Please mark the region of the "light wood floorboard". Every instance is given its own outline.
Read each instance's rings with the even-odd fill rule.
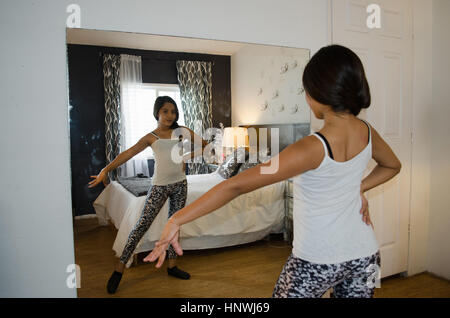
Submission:
[[[137,266],[133,266],[125,272],[116,294],[110,296],[106,291],[106,284],[117,262],[112,247],[117,231],[113,226],[99,226],[95,217],[90,219],[78,219],[74,221],[75,258],[81,270],[81,288],[77,289],[78,296],[83,298],[98,297],[151,297],[174,298],[180,297],[193,298],[215,297],[238,298],[271,297],[273,288],[285,262],[291,251],[291,247],[283,241],[281,235],[272,235],[269,239],[234,247],[207,250],[187,251],[178,260],[179,267],[191,274],[191,279],[187,281],[168,276],[165,265],[160,269],[156,269],[153,264],[143,263],[142,259],[147,253],[139,254]],[[412,277],[403,277],[395,276],[381,280],[381,288],[376,289],[375,298],[394,297],[450,297],[450,282],[433,276],[427,273],[423,273]]]

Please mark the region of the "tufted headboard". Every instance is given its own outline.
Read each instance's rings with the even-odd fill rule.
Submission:
[[[257,145],[258,152],[260,151],[259,132],[260,128],[267,128],[267,144],[270,150],[271,128],[278,128],[279,134],[279,153],[285,148],[296,141],[310,135],[310,123],[295,123],[293,124],[266,124],[244,125],[240,125],[239,127],[251,128],[249,127],[255,128],[256,132],[257,140]],[[275,153],[271,153],[272,156],[277,154]]]

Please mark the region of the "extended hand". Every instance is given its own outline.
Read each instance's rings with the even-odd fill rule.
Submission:
[[[154,267],[160,268],[164,262],[167,248],[171,243],[176,253],[181,256],[183,252],[178,242],[179,232],[180,227],[170,218],[163,230],[160,240],[156,244],[155,242],[155,247],[152,252],[147,255],[143,260],[145,262],[152,262],[159,258],[157,263]]]
[[[362,206],[360,212],[363,216],[362,220],[364,220],[362,221],[368,225],[371,225],[374,230],[374,227],[370,219],[370,217],[368,205],[368,201],[363,193],[362,192],[360,193],[362,201]]]
[[[89,176],[92,178],[96,178],[88,183],[89,184],[88,188],[90,188],[94,187],[100,183],[101,182],[103,182],[104,185],[107,186],[107,181],[106,183],[107,178],[107,174],[104,169],[98,174],[100,175],[94,176]]]

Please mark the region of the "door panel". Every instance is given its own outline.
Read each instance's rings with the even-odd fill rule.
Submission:
[[[332,43],[340,44],[350,48],[360,57],[364,65],[371,91],[372,101],[371,107],[360,114],[360,118],[367,119],[392,148],[402,163],[402,172],[392,180],[368,192],[370,214],[374,224],[376,237],[380,246],[381,258],[381,275],[384,277],[406,271],[408,258],[410,183],[411,148],[412,96],[412,4],[407,0],[390,1],[386,0],[376,1],[381,7],[381,29],[369,29],[366,24],[369,15],[366,11],[366,7],[375,1],[355,0],[332,0]],[[365,175],[377,164],[372,160]]]

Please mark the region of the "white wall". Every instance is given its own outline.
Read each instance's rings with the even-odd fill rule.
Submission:
[[[432,60],[433,82],[432,94],[433,98],[432,119],[433,124],[429,141],[431,145],[431,184],[429,229],[427,270],[450,280],[450,249],[447,245],[450,241],[450,210],[449,191],[450,169],[450,127],[449,123],[450,115],[450,92],[449,88],[450,80],[450,38],[448,34],[450,27],[450,0],[433,0],[433,31]]]
[[[311,112],[303,94],[299,91],[302,87],[302,76],[304,68],[309,59],[309,50],[257,45],[249,45],[242,48],[231,56],[231,86],[232,108],[232,126],[237,126],[243,124],[265,124],[288,123],[310,123]],[[261,105],[268,103],[266,109],[262,110]],[[282,73],[281,69],[287,65],[287,71]],[[298,111],[294,112],[293,107],[297,107]],[[283,106],[283,110],[278,109]],[[275,92],[278,96],[274,97]]]
[[[0,170],[1,215],[0,230],[0,297],[76,297],[76,290],[66,288],[66,266],[74,262],[73,234],[71,213],[69,133],[68,120],[68,98],[65,37],[66,7],[73,2],[81,7],[81,28],[160,34],[278,45],[311,49],[312,54],[327,43],[327,0],[280,0],[222,1],[198,0],[158,1],[64,0],[44,1],[15,0],[0,2],[0,36],[4,44],[0,52],[1,70],[0,89],[2,96],[0,123],[0,144],[2,151]],[[83,285],[83,268],[81,268],[81,285]]]
[[[413,118],[412,127],[413,133],[411,183],[410,236],[408,266],[408,275],[414,275],[425,271],[427,267],[427,251],[428,245],[430,197],[431,161],[431,147],[430,142],[432,123],[431,119],[432,99],[432,61],[431,57],[432,39],[432,0],[413,0],[414,61],[413,96]]]

